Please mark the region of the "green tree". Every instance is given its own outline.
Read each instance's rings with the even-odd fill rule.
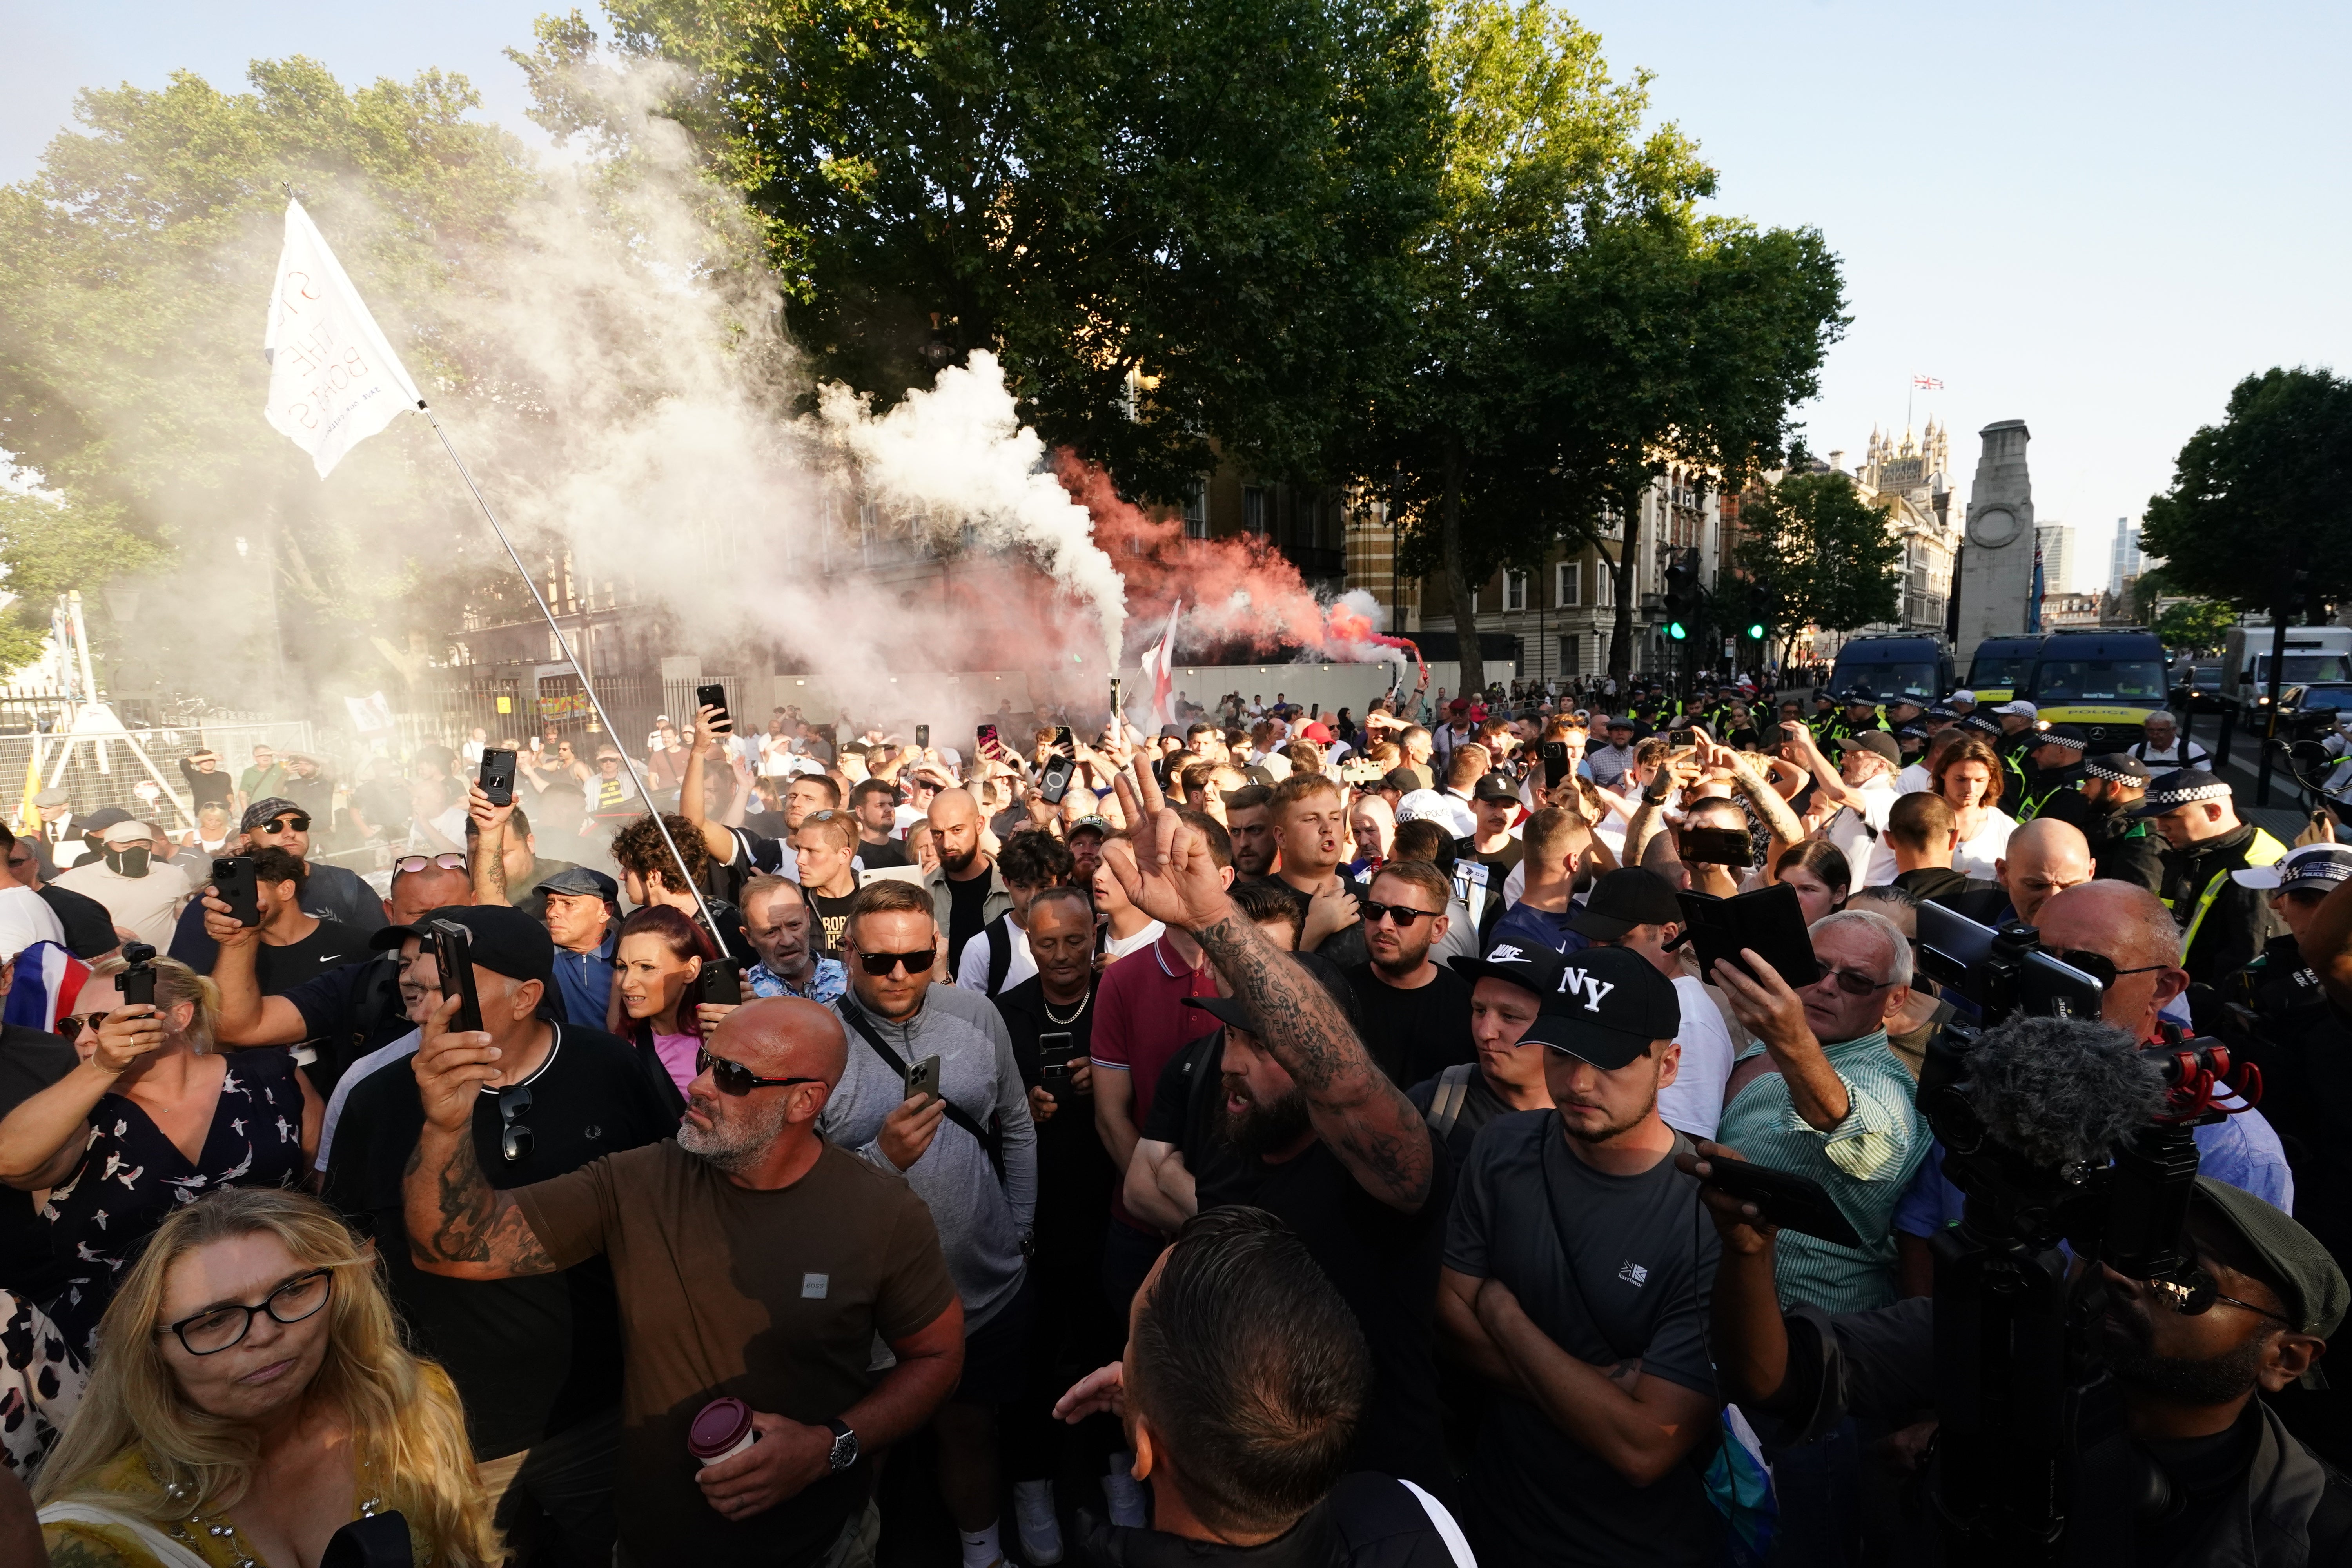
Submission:
[[[2226,604],[2211,600],[2192,600],[2167,608],[2156,621],[2155,629],[2166,646],[2204,654],[2217,651],[2222,647],[2225,632],[2238,622],[2238,612]]]
[[[1772,627],[1783,637],[1783,664],[1797,631],[1809,626],[1829,630],[1847,630],[1895,619],[1900,610],[1898,567],[1903,547],[1889,531],[1885,513],[1864,499],[1848,475],[1834,470],[1790,474],[1778,485],[1743,499],[1735,564],[1745,577],[1771,584],[1776,609]]]
[[[464,79],[436,72],[347,91],[315,61],[257,61],[248,93],[228,94],[184,71],[160,89],[88,90],[76,100],[80,129],[53,139],[35,176],[0,193],[0,416],[6,447],[58,500],[9,501],[0,515],[0,552],[21,626],[46,619],[49,594],[74,585],[92,595],[111,574],[170,570],[173,586],[143,595],[142,659],[184,681],[265,667],[257,649],[276,644],[280,610],[289,658],[321,672],[365,658],[370,631],[454,626],[459,601],[436,565],[453,557],[436,531],[463,521],[446,488],[422,498],[411,474],[414,434],[395,425],[320,486],[306,457],[262,420],[268,370],[258,350],[289,186],[299,189],[380,316],[394,329],[454,281],[530,181],[518,142],[464,117],[478,101]],[[446,383],[456,346],[444,340],[409,359],[421,384]],[[103,645],[118,629],[100,616],[92,630]],[[0,646],[0,659],[23,657],[17,638]]]
[[[2149,502],[2143,527],[2143,548],[2165,560],[2164,573],[2175,590],[2224,602],[2242,610],[2273,610],[2304,574],[2312,600],[2327,603],[2352,597],[2352,383],[2324,370],[2275,368],[2241,382],[2231,392],[2221,424],[2200,428],[2180,449],[2171,487]]]
[[[1648,76],[1612,80],[1596,36],[1542,0],[1454,0],[1441,10],[1433,57],[1447,110],[1441,215],[1415,247],[1412,353],[1395,384],[1382,390],[1340,466],[1384,490],[1407,528],[1406,568],[1440,574],[1462,645],[1465,687],[1481,681],[1471,591],[1499,565],[1534,568],[1556,541],[1612,542],[1619,593],[1612,668],[1622,677],[1631,664],[1632,574],[1640,546],[1639,494],[1672,463],[1713,467],[1737,478],[1781,444],[1790,405],[1811,395],[1822,352],[1843,324],[1835,261],[1810,231],[1765,231],[1698,213],[1717,177],[1674,125],[1644,131]]]
[[[693,131],[718,175],[749,199],[786,290],[788,329],[818,374],[890,400],[974,347],[997,350],[1041,434],[1106,464],[1130,494],[1172,500],[1213,466],[1213,442],[1265,473],[1303,475],[1360,400],[1354,390],[1403,334],[1405,243],[1432,209],[1433,97],[1417,0],[1177,0],[1071,6],[1045,0],[609,0],[620,48],[690,68],[668,109]],[[560,133],[600,128],[600,111],[575,86],[593,64],[593,37],[576,15],[542,22],[531,71],[541,120]]]

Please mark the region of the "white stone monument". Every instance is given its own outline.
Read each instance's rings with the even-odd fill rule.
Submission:
[[[1990,424],[1980,431],[1982,445],[1967,513],[1965,549],[1961,563],[1955,655],[1963,670],[1979,643],[1988,637],[2024,636],[2032,595],[2036,537],[2027,454],[2030,432],[2021,419]]]

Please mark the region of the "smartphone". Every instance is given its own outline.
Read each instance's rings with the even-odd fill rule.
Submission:
[[[1046,766],[1041,778],[1040,794],[1048,804],[1059,805],[1068,792],[1075,770],[1075,763],[1069,758],[1056,754]]]
[[[1544,742],[1540,747],[1547,790],[1557,788],[1570,773],[1568,744],[1563,741]]]
[[[909,1096],[922,1095],[936,1099],[941,1098],[940,1087],[941,1058],[935,1055],[917,1062],[906,1080],[906,1087]]]
[[[1840,1246],[1859,1247],[1860,1237],[1821,1184],[1803,1175],[1721,1157],[1709,1160],[1709,1182],[1745,1202],[1756,1205],[1765,1223],[1805,1234]]]
[[[212,866],[212,880],[215,894],[231,908],[240,925],[248,928],[258,926],[260,919],[257,907],[257,886],[254,862],[249,857],[215,858]]]
[[[1671,733],[1669,739],[1670,749],[1675,751],[1684,751],[1695,749],[1696,736],[1692,730],[1686,728]]]
[[[435,920],[428,925],[443,995],[449,995],[453,975],[460,1005],[446,1027],[454,1032],[472,1032],[483,1029],[469,954],[470,931],[455,921]]]
[[[977,728],[977,738],[976,755],[983,755],[991,749],[998,744],[1000,740],[998,726],[992,723],[982,723]]]
[[[1055,749],[1066,754],[1074,754],[1074,738],[1071,727],[1066,725],[1059,725],[1055,728],[1053,744]]]
[[[1724,900],[1685,891],[1678,895],[1689,938],[1697,952],[1703,979],[1718,962],[1746,967],[1738,956],[1742,950],[1753,950],[1792,990],[1814,984],[1820,976],[1801,905],[1792,886],[1775,884]]]
[[[490,748],[484,751],[478,773],[478,783],[492,805],[499,806],[513,805],[517,761],[517,753],[511,751]]]
[[[1748,834],[1738,828],[1695,826],[1683,828],[1676,838],[1680,859],[1689,862],[1746,867],[1753,862],[1753,850]]]
[[[1071,1058],[1077,1054],[1073,1043],[1074,1036],[1068,1031],[1049,1031],[1039,1034],[1037,1046],[1041,1065],[1041,1076],[1049,1083],[1066,1082],[1073,1069],[1069,1065]]]
[[[700,684],[696,687],[696,700],[698,708],[709,707],[719,710],[712,716],[711,724],[715,731],[721,733],[731,733],[731,716],[728,710],[726,690],[722,684]]]
[[[926,724],[918,724],[914,731],[914,744],[919,750],[928,750],[929,746],[929,726]]]
[[[740,1006],[743,1000],[740,961],[730,958],[704,961],[697,978],[697,1003]]]

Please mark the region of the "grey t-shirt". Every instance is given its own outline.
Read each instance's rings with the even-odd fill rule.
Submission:
[[[1595,1171],[1568,1148],[1555,1111],[1544,1109],[1498,1116],[1480,1132],[1461,1174],[1445,1248],[1446,1268],[1506,1284],[1533,1321],[1568,1354],[1605,1370],[1638,1357],[1643,1376],[1661,1378],[1713,1396],[1716,1387],[1703,1331],[1719,1241],[1697,1204],[1696,1183],[1664,1160],[1637,1177]],[[1534,1564],[1697,1564],[1713,1560],[1719,1523],[1700,1482],[1715,1444],[1705,1440],[1659,1482],[1639,1489],[1562,1432],[1525,1398],[1498,1394],[1482,1429],[1463,1519],[1483,1560]]]

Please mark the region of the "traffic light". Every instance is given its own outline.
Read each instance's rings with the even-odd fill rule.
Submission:
[[[1664,604],[1668,618],[1664,633],[1671,640],[1681,641],[1688,637],[1688,626],[1699,605],[1697,580],[1698,573],[1694,553],[1679,553],[1664,572],[1665,590]]]
[[[1747,635],[1752,641],[1763,642],[1768,637],[1770,610],[1771,590],[1769,582],[1760,579],[1748,583],[1747,592],[1747,606],[1748,621]]]
[[[1669,621],[1666,629],[1666,637],[1676,641],[1685,640],[1687,635],[1684,623],[1679,620]]]

